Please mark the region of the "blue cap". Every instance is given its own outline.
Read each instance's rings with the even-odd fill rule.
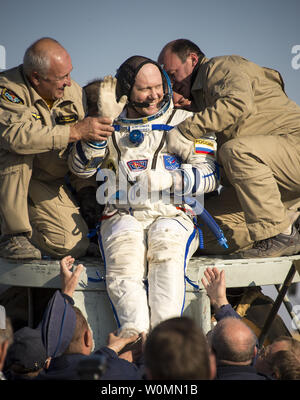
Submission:
[[[49,302],[41,323],[42,339],[44,345],[47,353],[47,357],[51,357],[53,358],[58,357],[63,354],[69,345],[74,335],[76,324],[76,314],[71,304],[62,296],[61,292],[57,290]]]

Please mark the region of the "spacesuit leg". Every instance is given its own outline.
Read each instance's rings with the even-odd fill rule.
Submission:
[[[31,225],[29,219],[27,203],[28,201],[28,189],[32,173],[33,155],[18,155],[9,152],[1,154],[0,165],[0,204],[1,228],[2,234],[14,234],[22,232],[31,232]]]
[[[166,218],[162,217],[156,220],[151,226],[148,233],[148,251],[147,255],[148,263],[148,297],[150,309],[151,321],[151,329],[163,320],[173,317],[181,315],[183,310],[185,298],[185,270],[190,258],[196,250],[199,244],[199,237],[192,221],[181,216],[171,218]]]
[[[100,231],[100,246],[106,268],[106,282],[108,294],[113,305],[116,318],[122,332],[126,331],[141,332],[149,330],[149,314],[146,289],[144,281],[146,265],[145,258],[145,246],[144,231],[142,226],[132,215],[119,215],[118,213],[110,218],[102,221]]]

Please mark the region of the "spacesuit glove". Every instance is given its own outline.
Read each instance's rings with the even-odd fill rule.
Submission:
[[[184,195],[189,194],[191,193],[195,183],[195,178],[192,165],[190,164],[181,164],[181,167],[173,172],[173,190],[174,194],[179,195]]]
[[[115,120],[121,113],[126,104],[127,100],[127,96],[123,95],[117,103],[116,96],[116,91],[117,79],[111,76],[105,76],[103,80],[100,85],[98,103],[98,112],[99,116],[112,118],[110,119]]]
[[[149,192],[166,190],[166,189],[170,188],[173,184],[173,177],[171,173],[164,171],[148,170],[144,172],[137,176],[136,180],[139,185]]]

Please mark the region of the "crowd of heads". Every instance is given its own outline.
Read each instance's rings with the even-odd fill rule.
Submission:
[[[220,365],[249,366],[255,366],[256,372],[274,380],[300,380],[300,343],[297,339],[287,336],[278,337],[269,345],[258,350],[257,345],[257,338],[251,329],[241,319],[227,317],[218,322],[214,328],[205,336],[202,330],[193,319],[184,316],[171,318],[162,322],[151,330],[142,346],[142,355],[144,362],[144,379],[151,380],[211,380],[217,378],[217,370]],[[7,380],[23,379],[33,379],[50,365],[49,349],[60,348],[56,357],[65,354],[83,354],[91,357],[93,342],[92,334],[86,319],[77,307],[72,306],[72,313],[76,320],[71,340],[67,333],[69,343],[60,347],[58,335],[48,332],[48,340],[52,340],[52,344],[47,349],[47,340],[42,340],[42,333],[38,326],[37,330],[25,326],[14,333],[9,318],[5,318],[5,329],[0,328],[0,361]],[[88,379],[82,377],[78,374],[78,379]]]

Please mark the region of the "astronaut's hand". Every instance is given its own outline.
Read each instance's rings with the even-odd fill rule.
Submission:
[[[170,172],[162,171],[150,170],[148,170],[144,172],[137,176],[136,181],[139,185],[141,187],[145,190],[149,192],[149,193],[155,191],[161,191],[165,190],[169,188],[173,185],[173,176]]]
[[[113,120],[117,118],[121,113],[126,104],[127,100],[127,96],[123,95],[117,103],[116,96],[116,91],[117,79],[111,76],[105,76],[103,80],[100,85],[98,103],[98,112],[99,116],[111,118]]]

